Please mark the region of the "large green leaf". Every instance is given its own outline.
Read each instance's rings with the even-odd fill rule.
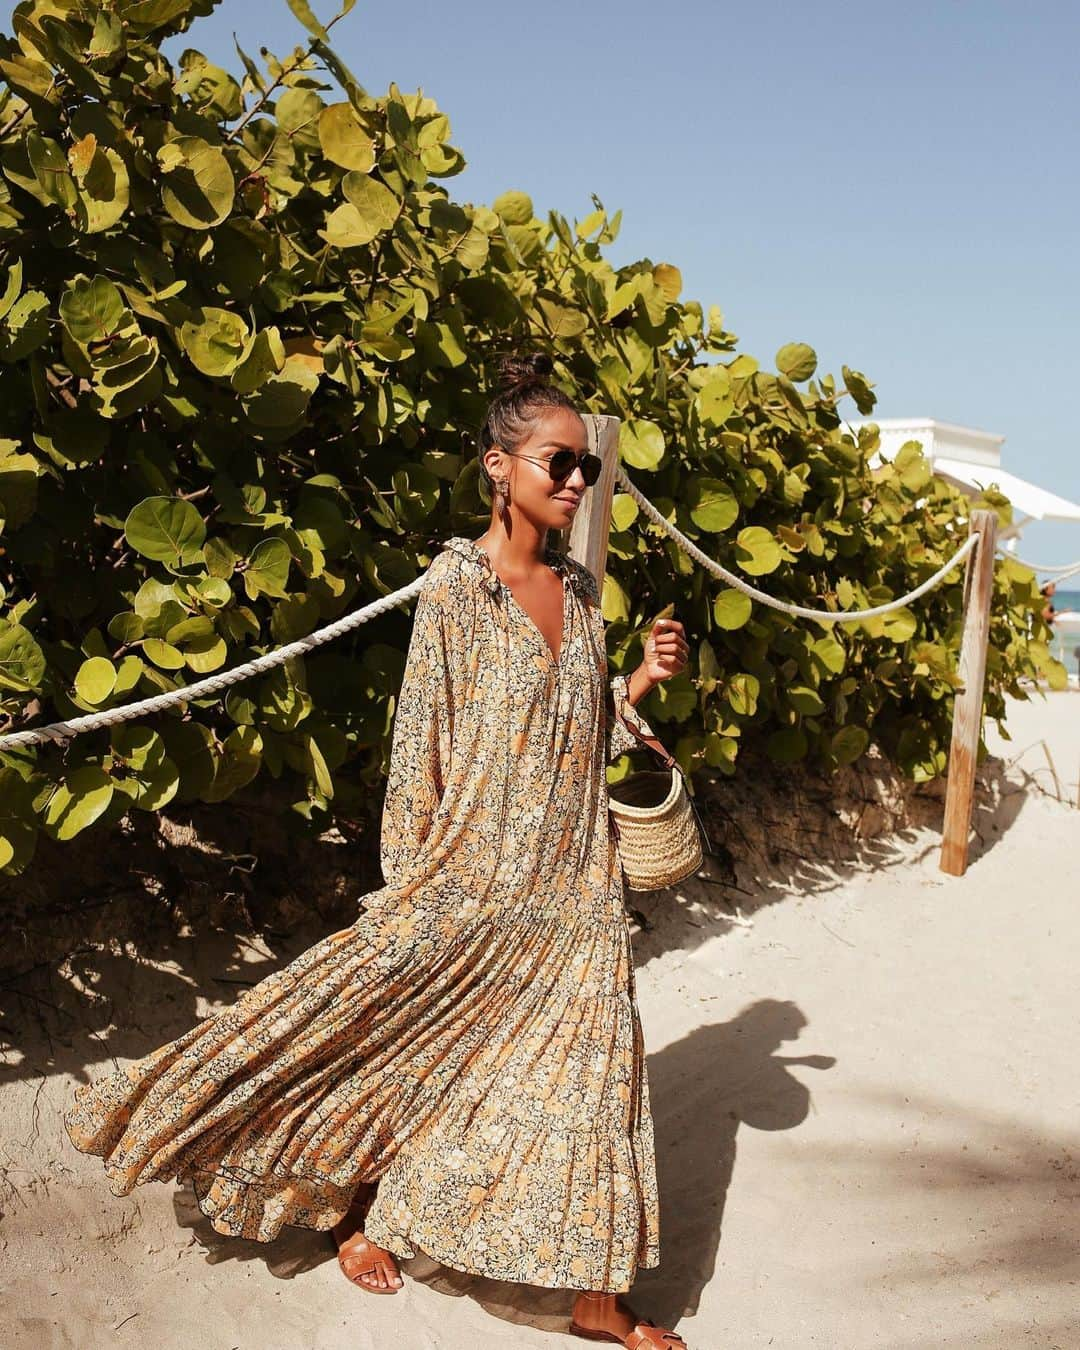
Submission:
[[[841,673],[846,663],[846,655],[844,647],[835,637],[827,635],[812,642],[811,650],[826,672],[833,674]]]
[[[242,726],[236,728],[225,738],[223,755],[217,762],[213,783],[202,791],[203,799],[210,802],[222,801],[247,784],[257,775],[262,764],[263,744],[261,734],[252,727]]]
[[[713,604],[714,619],[718,627],[731,631],[742,628],[750,619],[752,611],[752,601],[747,595],[733,588],[726,588],[717,595]]]
[[[808,715],[817,715],[825,711],[825,705],[817,691],[805,685],[793,685],[784,689],[784,696],[789,704],[800,713]]]
[[[6,279],[3,293],[0,297],[0,320],[6,316],[20,294],[23,283],[23,263],[21,258],[15,258],[6,269]]]
[[[698,415],[705,424],[711,427],[720,427],[733,415],[735,404],[730,379],[727,372],[722,368],[715,368],[696,396],[695,403]]]
[[[289,6],[293,13],[310,33],[324,42],[328,40],[329,35],[326,29],[315,15],[313,10],[307,0],[288,0]],[[351,0],[346,9],[351,8],[355,0]]]
[[[222,377],[232,374],[249,352],[249,332],[247,324],[241,316],[225,309],[206,307],[194,312],[193,317],[180,327],[180,342],[192,363],[206,375]]]
[[[135,3],[125,5],[123,12],[123,19],[125,26],[134,31],[147,33],[167,25],[191,8],[191,0],[135,0]]]
[[[664,456],[665,446],[663,431],[655,422],[643,419],[632,419],[619,424],[619,452],[622,459],[633,468],[652,470],[657,468]]]
[[[510,225],[526,225],[532,220],[534,213],[532,199],[526,194],[519,191],[507,191],[500,196],[492,203],[493,209]]]
[[[286,586],[291,563],[291,555],[287,545],[280,539],[273,538],[262,541],[254,550],[244,572],[244,584],[249,598],[254,600],[261,594],[280,597],[288,594]]]
[[[354,233],[366,235],[362,242],[369,242],[393,225],[400,209],[400,202],[385,185],[367,174],[353,170],[347,173],[342,181],[341,187],[347,203],[354,209],[358,223],[351,227]]]
[[[0,619],[0,687],[16,691],[31,691],[39,687],[46,671],[46,661],[43,651],[30,631],[18,623]]]
[[[35,177],[42,191],[49,200],[64,208],[73,208],[77,200],[77,189],[70,173],[67,159],[61,146],[50,138],[44,137],[35,129],[31,128],[26,133],[26,151]]]
[[[112,799],[114,789],[112,781],[100,766],[88,764],[69,771],[50,796],[43,819],[53,837],[61,841],[69,840],[94,823],[107,809]]]
[[[883,617],[883,628],[886,635],[894,642],[904,642],[918,630],[918,619],[910,607],[905,605],[899,609],[890,612]]]
[[[801,343],[789,343],[780,348],[776,355],[776,368],[792,381],[799,382],[809,380],[814,374],[817,367],[817,354],[811,346]]]
[[[369,173],[375,164],[375,144],[351,103],[345,102],[328,105],[321,111],[318,124],[318,135],[323,152],[329,161],[346,169]]]
[[[20,296],[9,311],[0,328],[0,359],[9,364],[22,360],[43,345],[49,337],[49,300],[41,291],[31,290]]]
[[[80,277],[64,292],[59,304],[60,319],[74,341],[85,347],[109,339],[130,321],[131,316],[116,285],[100,273],[92,278]]]
[[[848,764],[853,762],[863,754],[869,743],[869,735],[865,728],[853,725],[849,725],[839,729],[830,739],[829,746],[832,755],[839,764]]]
[[[162,201],[170,216],[180,224],[196,231],[209,229],[225,220],[233,206],[235,187],[233,173],[222,150],[197,136],[180,136],[164,144],[158,152],[159,165],[166,176],[161,189]]]
[[[735,713],[745,716],[751,716],[755,713],[760,692],[760,682],[756,676],[748,673],[739,673],[732,676],[728,682],[725,691],[727,701]]]
[[[289,356],[280,371],[271,375],[260,384],[246,404],[247,415],[256,426],[266,428],[285,427],[296,422],[304,415],[309,401],[319,384],[318,376],[302,358]]]
[[[561,302],[557,295],[549,290],[537,294],[535,305],[541,317],[543,327],[555,337],[566,339],[580,336],[588,326],[587,316],[579,309]]]
[[[279,331],[275,326],[259,330],[246,341],[242,350],[240,360],[232,371],[231,380],[232,387],[241,395],[251,394],[273,376],[282,370],[285,360],[285,352]]]
[[[102,656],[94,656],[85,661],[76,674],[74,684],[76,692],[85,702],[95,705],[103,703],[113,691],[116,681],[117,671],[109,659]]]
[[[206,526],[198,511],[190,503],[175,497],[158,496],[145,499],[132,508],[124,523],[124,533],[129,545],[145,557],[164,562],[191,562],[199,553],[206,538]]]
[[[693,479],[688,486],[687,502],[690,515],[695,524],[706,531],[717,533],[728,529],[738,517],[739,505],[734,493],[727,484],[718,479],[702,476]]]
[[[748,526],[740,530],[736,538],[736,561],[739,568],[749,575],[763,575],[775,571],[783,559],[780,548],[771,532],[763,526]]]
[[[128,207],[130,199],[130,185],[127,167],[121,156],[111,147],[97,147],[94,152],[85,173],[78,182],[76,209],[80,228],[86,233],[96,233],[112,228],[121,219]]]

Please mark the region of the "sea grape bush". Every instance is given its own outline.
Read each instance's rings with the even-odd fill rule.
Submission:
[[[678,268],[645,260],[615,268],[604,253],[620,229],[601,203],[573,225],[556,211],[541,219],[524,191],[507,191],[489,206],[454,202],[443,183],[464,167],[446,116],[423,93],[369,95],[329,44],[329,28],[300,0],[290,1],[311,39],[284,58],[238,52],[238,77],[188,47],[173,65],[160,46],[211,9],[213,0],[26,0],[0,43],[0,726],[4,731],[134,702],[253,658],[417,577],[449,533],[480,529],[487,509],[470,433],[487,405],[493,354],[521,345],[546,348],[582,408],[621,418],[620,457],[648,498],[713,556],[787,600],[834,609],[872,606],[916,586],[966,538],[969,502],[930,473],[917,443],[874,471],[875,428],[846,431],[838,405],[845,396],[866,416],[876,402],[869,380],[845,365],[839,385],[803,342],[783,346],[771,372],[737,348],[720,311],[683,298]],[[614,667],[634,661],[641,628],[672,604],[694,643],[689,669],[650,694],[646,714],[669,727],[682,766],[734,773],[742,741],[759,737],[772,758],[830,767],[857,759],[873,740],[914,779],[945,769],[961,622],[962,572],[908,609],[852,627],[791,620],[715,583],[618,494],[603,601]],[[264,771],[295,786],[295,826],[322,830],[336,812],[363,812],[383,774],[409,627],[401,610],[306,658],[157,716],[37,749],[0,752],[0,868],[23,871],[42,831],[58,840],[175,802],[225,801]],[[1025,675],[1061,683],[1031,571],[998,562],[985,709],[997,718]],[[1009,519],[1009,502],[992,493],[979,500]]]

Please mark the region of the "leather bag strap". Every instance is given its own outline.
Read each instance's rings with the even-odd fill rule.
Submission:
[[[661,759],[665,768],[671,770],[679,767],[677,761],[656,737],[646,735],[638,728],[625,718],[620,717],[623,726],[627,728],[640,741],[648,748],[652,749]]]

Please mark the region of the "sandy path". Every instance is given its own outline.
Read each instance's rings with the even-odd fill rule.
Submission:
[[[1065,693],[1010,709],[1011,745],[992,739],[994,752],[1021,756],[1009,775],[1018,787],[996,820],[977,821],[982,838],[962,879],[937,871],[937,835],[917,830],[898,842],[900,863],[845,873],[803,895],[770,889],[747,928],[709,918],[700,905],[664,905],[656,927],[636,941],[661,1175],[664,1265],[640,1276],[633,1302],[659,1321],[678,1322],[693,1350],[1033,1347],[1080,1347],[1080,1088],[1076,1048],[1080,812],[1045,795],[1054,787],[1038,738],[1047,737],[1065,794],[1075,802],[1080,751],[1080,694]],[[381,1299],[349,1289],[320,1236],[294,1230],[268,1248],[216,1236],[181,1187],[149,1186],[122,1200],[105,1190],[98,1161],[75,1153],[61,1136],[57,1111],[72,1086],[71,1065],[107,1062],[89,1043],[109,1013],[59,980],[35,992],[49,1035],[22,1041],[1,1087],[6,1178],[0,1246],[8,1346],[156,1346],[166,1350],[397,1348],[401,1350],[487,1350],[585,1344],[562,1336],[569,1296],[471,1279],[417,1259],[403,1294]],[[142,965],[113,956],[83,970],[88,983],[106,977],[127,1032],[109,1037],[114,1054],[134,1057],[236,994],[214,979],[256,978],[299,948],[202,942],[198,953]]]

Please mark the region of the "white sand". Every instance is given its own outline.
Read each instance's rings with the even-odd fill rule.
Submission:
[[[804,893],[776,890],[744,906],[751,928],[712,918],[693,891],[647,908],[658,924],[636,941],[661,1178],[663,1266],[642,1275],[630,1299],[640,1311],[681,1330],[692,1350],[996,1347],[1080,1347],[1080,1080],[1076,1050],[1080,810],[1058,801],[1040,739],[1047,739],[1065,796],[1075,804],[1080,766],[1080,693],[1010,707],[1011,745],[988,730],[993,752],[1020,758],[1008,773],[1014,788],[992,819],[982,817],[964,878],[938,871],[939,836],[927,829],[907,832],[888,866],[840,869]],[[350,1288],[322,1235],[293,1230],[269,1247],[220,1237],[197,1212],[186,1188],[154,1184],[120,1200],[105,1189],[99,1160],[78,1155],[63,1138],[58,1114],[72,1087],[71,1066],[108,1064],[93,1029],[109,1027],[111,1053],[129,1058],[172,1036],[237,992],[214,978],[253,979],[266,972],[267,948],[204,938],[195,953],[175,942],[168,959],[142,965],[110,955],[79,968],[114,1000],[110,1007],[58,979],[32,989],[51,1036],[26,1032],[0,1089],[4,1123],[4,1220],[0,1235],[7,1345],[184,1349],[448,1350],[586,1344],[560,1338],[571,1296],[473,1279],[420,1260],[406,1263],[405,1291],[382,1299]],[[297,948],[275,945],[274,960],[288,960]]]

